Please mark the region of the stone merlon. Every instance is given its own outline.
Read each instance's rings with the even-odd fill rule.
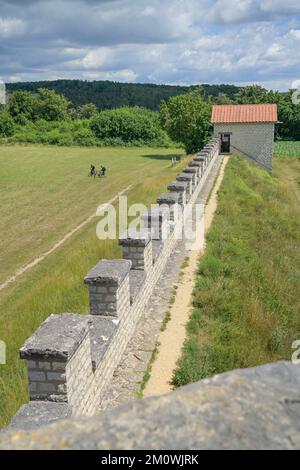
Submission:
[[[35,333],[28,339],[20,350],[20,358],[29,360],[34,359],[68,361],[73,355],[82,341],[88,333],[89,329],[88,321],[87,317],[81,315],[69,313],[64,313],[60,315],[53,314],[45,320]]]
[[[188,183],[187,183],[183,181],[172,181],[168,186],[168,190],[178,192],[182,192],[186,191],[187,187],[188,187]]]
[[[173,193],[167,192],[169,193],[164,193],[160,195],[157,199],[158,204],[162,205],[163,204],[169,204],[167,205],[175,204],[179,202],[179,195],[174,192]]]
[[[130,228],[125,231],[119,239],[119,245],[124,246],[138,246],[140,247],[147,246],[151,239],[151,235],[149,231],[147,229],[143,229],[137,230],[134,228]]]
[[[106,284],[119,286],[125,278],[129,272],[132,264],[130,260],[116,259],[118,260],[107,260],[103,259],[88,273],[84,279],[85,284],[94,285],[92,284],[102,285],[106,285]]]
[[[183,168],[183,173],[192,174],[197,174],[197,169],[193,167],[188,167],[184,169]]]
[[[184,181],[189,182],[193,180],[193,175],[191,174],[186,173],[182,173],[178,175],[177,175],[176,179],[178,180],[176,181]]]
[[[192,160],[189,164],[190,167],[202,167],[202,163],[204,162],[200,161]]]

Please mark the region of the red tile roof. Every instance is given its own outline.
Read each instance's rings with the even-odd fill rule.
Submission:
[[[214,105],[212,111],[211,123],[240,123],[263,122],[270,122],[274,123],[278,121],[277,112],[277,104],[253,104],[249,105]]]

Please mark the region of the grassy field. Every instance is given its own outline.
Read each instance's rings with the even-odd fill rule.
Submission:
[[[187,326],[188,337],[184,345],[182,356],[173,377],[174,386],[178,386],[235,368],[252,366],[282,359],[290,360],[292,352],[291,346],[293,341],[300,338],[300,203],[300,161],[296,158],[275,158],[273,176],[239,157],[233,156],[227,166],[218,199],[218,209],[208,236],[207,250],[199,262],[197,282],[195,287],[193,300],[194,308]]]
[[[275,150],[274,152],[277,157],[296,157],[300,160],[300,141],[279,141],[275,143]]]
[[[99,203],[107,201],[122,189],[130,184],[135,184],[128,194],[130,202],[153,203],[160,192],[165,191],[167,183],[188,163],[186,159],[171,168],[171,156],[178,153],[178,149],[131,148],[127,149],[95,149],[24,147],[1,147],[1,234],[1,256],[0,271],[2,280],[16,269],[50,247],[68,231],[94,212]],[[20,277],[16,282],[0,292],[0,339],[7,343],[7,365],[0,365],[0,425],[5,425],[21,404],[28,400],[25,364],[18,358],[18,349],[49,314],[65,312],[88,312],[88,292],[83,283],[83,278],[90,268],[101,258],[121,257],[121,252],[116,241],[99,241],[94,230],[99,219],[95,219],[74,235],[61,247],[37,266]],[[91,161],[96,164],[105,163],[109,174],[105,180],[91,180],[87,175]]]
[[[133,148],[129,149],[111,148],[100,149],[45,147],[34,146],[30,147],[22,147],[16,146],[6,147],[0,146],[0,195],[1,199],[0,222],[0,284],[18,268],[33,259],[51,246],[71,229],[80,223],[95,211],[99,203],[110,199],[118,192],[131,184],[139,183],[143,177],[155,176],[170,164],[170,149]],[[108,170],[108,178],[93,180],[87,176],[91,162],[98,167],[104,163]],[[178,149],[173,151],[178,154]]]

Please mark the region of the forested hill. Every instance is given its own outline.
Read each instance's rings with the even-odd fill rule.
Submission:
[[[121,83],[109,81],[93,81],[71,80],[57,80],[55,81],[21,82],[7,84],[7,89],[9,93],[19,90],[25,90],[35,92],[39,88],[49,88],[63,95],[67,98],[76,106],[88,103],[94,103],[100,109],[116,108],[124,106],[141,106],[153,110],[157,110],[162,99],[166,100],[170,97],[186,93],[196,88],[195,86],[181,86],[127,83]],[[229,98],[233,99],[235,94],[239,91],[239,87],[232,85],[212,85],[204,84],[203,87],[206,96],[211,96],[216,97],[220,94],[226,94]]]

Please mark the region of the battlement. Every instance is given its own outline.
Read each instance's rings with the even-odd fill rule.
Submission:
[[[160,195],[157,199],[158,204],[147,211],[141,218],[145,227],[139,230],[129,229],[119,238],[119,244],[122,248],[123,259],[107,260],[102,259],[90,271],[83,280],[89,291],[89,315],[67,313],[51,315],[26,342],[20,351],[20,358],[27,360],[30,402],[14,419],[22,428],[26,419],[33,415],[37,421],[40,417],[45,423],[67,416],[94,415],[99,409],[104,392],[108,390],[111,379],[151,295],[177,242],[176,230],[181,228],[184,222],[184,215],[175,218],[176,206],[183,206],[187,203],[194,204],[219,154],[219,139],[213,139],[201,153],[201,162],[197,156],[168,188],[169,192]]]

